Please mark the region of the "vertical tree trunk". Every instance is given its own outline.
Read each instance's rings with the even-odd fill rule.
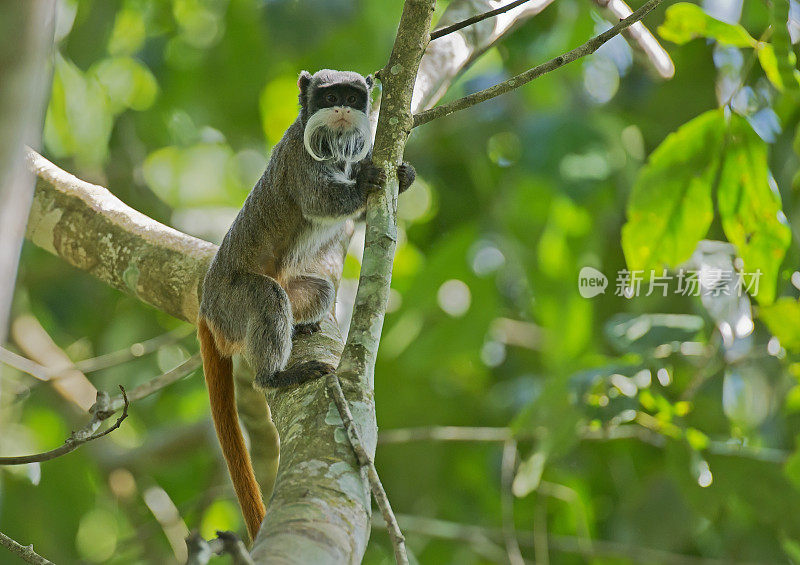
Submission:
[[[34,178],[25,165],[24,144],[37,146],[40,138],[44,99],[50,75],[49,59],[53,43],[55,12],[55,0],[4,1],[0,6],[0,34],[3,46],[0,50],[0,344],[5,342],[18,261],[34,187]]]

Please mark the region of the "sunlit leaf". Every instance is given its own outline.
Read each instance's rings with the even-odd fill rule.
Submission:
[[[718,205],[724,231],[728,240],[736,246],[743,261],[745,274],[761,272],[758,291],[754,296],[761,304],[770,304],[774,299],[779,269],[791,239],[791,231],[781,209],[780,195],[770,186],[770,176],[767,163],[767,145],[752,129],[745,120],[737,115],[732,115],[728,142],[718,187]]]
[[[90,166],[100,165],[106,159],[108,142],[113,124],[113,115],[105,89],[92,77],[84,75],[74,64],[57,54],[55,60],[52,96],[47,110],[44,134],[45,143],[50,151],[61,157],[75,156],[80,162]]]
[[[130,8],[124,8],[117,13],[108,46],[109,53],[113,55],[131,55],[140,49],[144,42],[146,35],[145,23],[142,11]]]
[[[679,44],[683,44],[696,38],[701,37],[713,39],[721,43],[741,47],[755,47],[756,41],[741,25],[725,23],[707,15],[699,5],[682,2],[668,7],[665,13],[666,17],[664,22],[658,29],[658,33],[665,39]]]
[[[784,82],[780,71],[777,57],[773,47],[770,43],[759,42],[756,51],[759,61],[764,72],[767,77],[774,86],[780,90],[784,89]]]
[[[627,208],[628,221],[622,228],[622,246],[629,269],[646,271],[667,265],[674,266],[688,259],[699,241],[707,232],[713,216],[711,193],[714,177],[717,171],[718,155],[725,125],[722,110],[712,110],[693,119],[671,134],[653,152],[637,177]]]
[[[158,90],[158,86],[154,77],[148,68],[135,59],[128,57],[116,57],[103,60],[90,71],[105,88],[111,101],[117,106],[117,111],[127,108],[141,111],[147,109],[153,104]]]
[[[777,73],[781,78],[781,82],[788,91],[796,94],[800,89],[800,73],[796,65],[797,61],[788,27],[786,23],[790,18],[790,5],[789,0],[775,0],[770,3],[771,9],[771,27],[772,32],[771,41],[774,51],[776,62]]]
[[[800,302],[792,298],[784,297],[767,306],[762,306],[759,310],[759,318],[764,321],[772,334],[777,337],[782,347],[794,352],[800,352]]]

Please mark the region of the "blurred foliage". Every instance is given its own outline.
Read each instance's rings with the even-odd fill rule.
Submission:
[[[591,557],[551,544],[551,563],[642,563],[640,547],[734,562],[800,563],[800,245],[800,140],[796,57],[800,8],[795,1],[674,3],[647,18],[676,63],[675,79],[657,80],[643,56],[618,37],[590,57],[541,78],[534,84],[414,131],[405,155],[417,168],[419,181],[399,202],[400,227],[391,302],[376,370],[376,403],[381,430],[417,426],[510,426],[518,436],[520,462],[513,482],[515,525],[529,541],[531,529],[579,539],[575,547],[592,548],[591,540],[615,541],[618,549]],[[379,68],[389,55],[401,2],[336,0],[60,0],[54,77],[44,131],[45,155],[76,175],[107,186],[126,203],[177,228],[218,242],[265,164],[269,150],[296,115],[295,78],[300,69],[345,68],[367,73]],[[46,464],[0,470],[0,530],[59,563],[167,563],[179,552],[182,523],[210,537],[214,530],[243,528],[210,428],[204,384],[198,373],[133,406],[120,431]],[[117,350],[180,327],[180,323],[106,287],[37,248],[25,246],[15,311],[33,314],[75,362]],[[417,442],[379,447],[377,465],[396,511],[492,528],[501,527],[501,444]],[[559,0],[483,56],[450,88],[447,99],[473,92],[558,54],[609,26],[586,0]],[[87,420],[49,386],[4,366],[0,417],[2,453],[15,454],[51,449]],[[190,335],[119,365],[88,374],[99,390],[136,385],[176,365],[198,349]],[[408,533],[409,546],[421,563],[485,563],[497,560],[477,546],[426,533]],[[610,278],[606,291],[591,299],[578,294],[578,272],[590,265]],[[389,563],[392,553],[385,533],[373,531],[365,563]],[[721,282],[760,270],[759,286],[740,297]],[[702,297],[676,291],[677,275],[698,271]],[[356,244],[346,263],[342,294],[354,287],[359,264]],[[617,276],[641,270],[638,282]]]

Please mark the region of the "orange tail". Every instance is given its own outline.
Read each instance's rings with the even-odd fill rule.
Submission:
[[[261,494],[239,424],[235,395],[231,358],[222,356],[216,345],[214,338],[204,318],[200,317],[198,325],[198,331],[206,383],[208,389],[212,415],[218,437],[247,527],[251,539],[255,539],[265,514],[265,509]]]

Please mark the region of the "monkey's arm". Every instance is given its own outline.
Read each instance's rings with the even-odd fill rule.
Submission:
[[[298,199],[303,215],[308,218],[317,220],[350,218],[358,214],[366,204],[367,193],[383,185],[386,179],[385,172],[370,162],[361,165],[355,179],[348,181],[341,180],[325,175],[308,184],[301,193]]]

